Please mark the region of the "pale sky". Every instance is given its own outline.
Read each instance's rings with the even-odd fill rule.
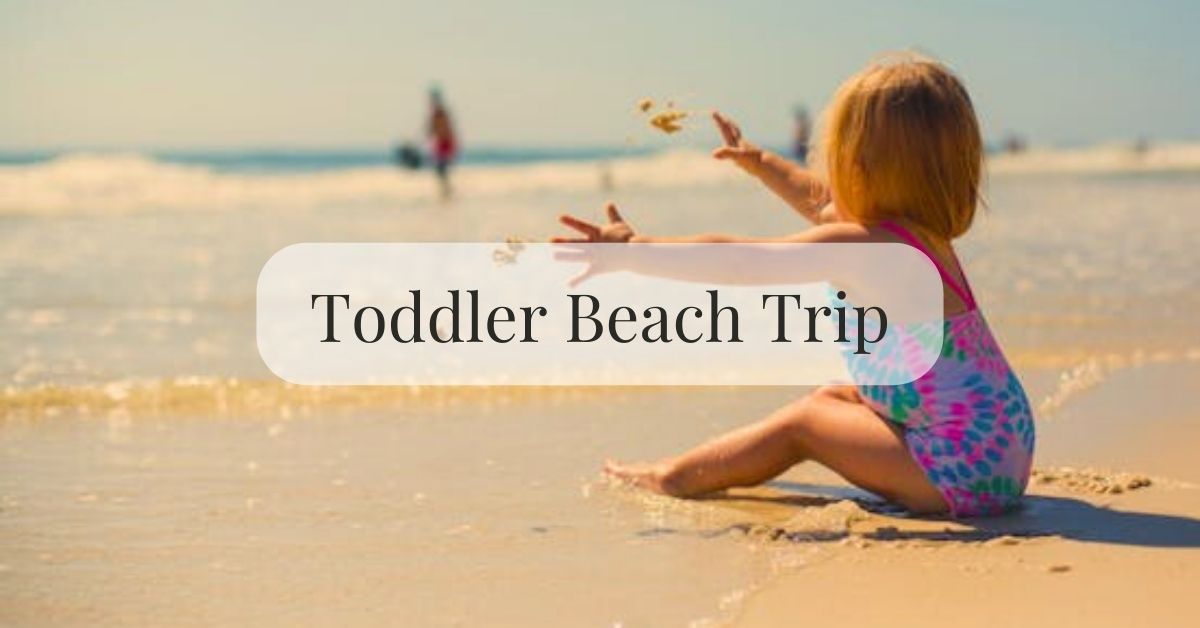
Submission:
[[[0,0],[0,150],[48,148],[339,147],[380,145],[417,134],[425,108],[425,91],[433,80],[442,85],[468,145],[619,145],[640,125],[630,111],[640,97],[673,98],[690,108],[723,108],[741,121],[749,134],[767,143],[787,141],[793,104],[821,106],[839,81],[881,51],[917,47],[957,69],[972,93],[989,139],[1015,129],[1038,143],[1125,140],[1143,135],[1155,139],[1200,139],[1200,1],[1127,2],[1066,0],[1030,2],[690,1],[563,0],[343,2],[223,0],[201,2]],[[706,142],[708,135],[694,134],[683,141]]]

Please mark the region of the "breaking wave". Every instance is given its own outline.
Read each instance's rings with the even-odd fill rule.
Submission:
[[[1020,153],[995,155],[989,161],[989,171],[993,174],[1059,173],[1100,174],[1151,172],[1175,172],[1200,171],[1200,143],[1177,143],[1148,146],[1139,146],[1135,144],[1112,144],[1073,149],[1036,148]]]
[[[388,165],[344,165],[313,170],[227,169],[215,163],[161,159],[134,153],[67,153],[44,161],[0,164],[0,214],[108,213],[173,210],[234,210],[252,208],[296,209],[359,206],[390,206],[433,201],[438,191],[429,173],[402,170]],[[464,198],[500,198],[536,194],[594,192],[611,188],[689,188],[746,182],[737,169],[711,159],[705,151],[692,149],[598,159],[552,159],[520,163],[464,165],[456,172],[456,187]],[[989,171],[996,175],[1046,173],[1200,172],[1200,143],[1149,146],[1113,145],[1076,149],[1032,149],[1022,153],[996,155],[989,160]]]
[[[99,213],[174,210],[232,210],[252,208],[295,209],[356,206],[387,206],[436,200],[437,190],[430,173],[407,171],[388,166],[370,166],[299,172],[223,171],[204,165],[167,162],[136,154],[101,154],[75,153],[36,163],[0,166],[0,214]],[[551,161],[513,165],[462,166],[456,173],[455,186],[464,198],[493,198],[557,192],[591,192],[613,186],[663,188],[719,185],[740,178],[735,169],[715,161],[702,151],[675,151],[643,156],[591,161]]]

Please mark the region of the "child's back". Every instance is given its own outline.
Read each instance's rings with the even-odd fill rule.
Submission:
[[[959,517],[1001,513],[1017,506],[1029,479],[1035,437],[1031,410],[1024,391],[987,324],[965,279],[960,283],[927,246],[905,227],[889,221],[879,225],[928,255],[941,273],[944,285],[958,297],[967,310],[945,317],[942,353],[931,369],[915,381],[901,386],[858,385],[864,401],[882,416],[904,428],[903,436],[914,458],[944,497],[952,514]],[[851,361],[852,372],[857,361]]]

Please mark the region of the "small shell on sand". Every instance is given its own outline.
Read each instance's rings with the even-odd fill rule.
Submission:
[[[650,125],[668,134],[672,134],[683,129],[680,121],[688,117],[688,113],[684,111],[674,110],[667,110],[659,113],[650,118]]]
[[[645,113],[649,111],[654,105],[654,101],[648,98],[644,98],[637,103],[637,107],[640,112]]]

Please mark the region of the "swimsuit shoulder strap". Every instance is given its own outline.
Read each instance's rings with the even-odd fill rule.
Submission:
[[[948,272],[937,256],[932,253],[911,231],[892,221],[881,221],[879,226],[893,233],[912,246],[925,254],[934,264],[943,280],[959,297],[969,309],[976,309],[976,303],[970,287],[966,282],[965,272],[963,276],[963,283],[961,284]],[[961,268],[961,264],[953,253],[956,264]]]

